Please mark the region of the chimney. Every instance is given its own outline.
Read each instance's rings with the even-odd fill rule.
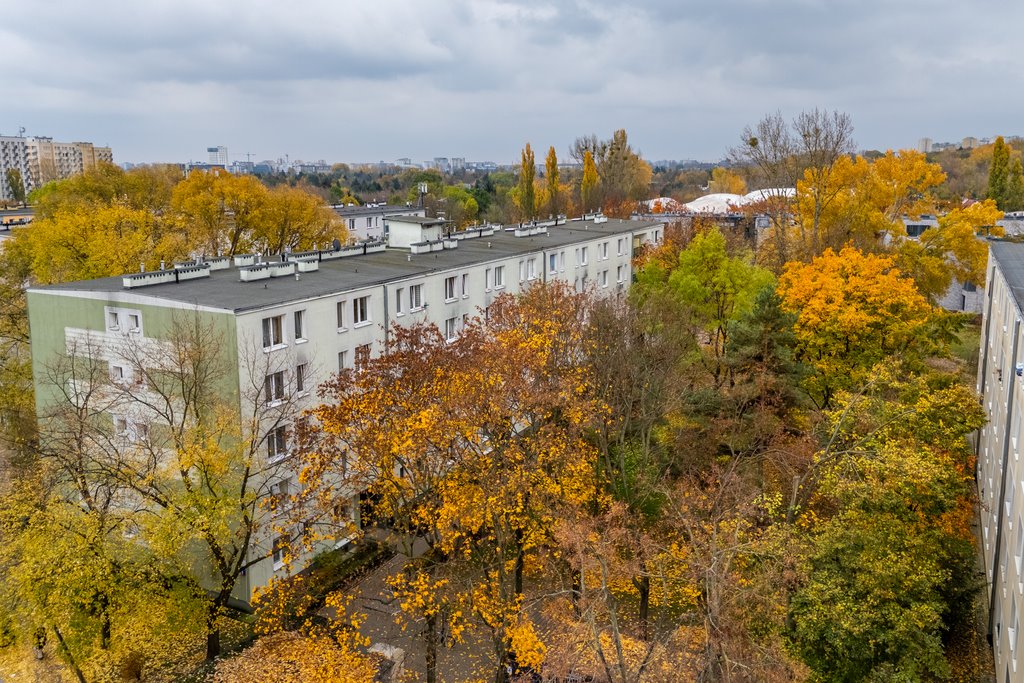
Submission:
[[[145,268],[145,264],[144,262],[140,262],[140,273],[144,273],[146,272]]]

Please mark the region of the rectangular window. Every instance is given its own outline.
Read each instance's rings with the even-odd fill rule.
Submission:
[[[345,317],[346,301],[342,300],[337,303],[336,309],[337,321],[337,327],[340,332],[346,329],[345,324]]]
[[[295,379],[297,393],[302,394],[306,393],[307,389],[306,386],[308,371],[308,363],[304,363],[296,366]]]
[[[461,279],[461,295],[464,299],[469,296],[468,285],[468,274],[462,274]]]
[[[625,238],[619,238],[617,242],[617,255],[621,256],[624,255],[625,242]]]
[[[624,265],[619,265],[617,269],[617,282],[622,283],[625,281],[625,271],[626,269]]]
[[[496,266],[494,269],[494,275],[493,286],[496,290],[504,287],[503,266]]]
[[[129,313],[128,316],[128,326],[129,332],[134,333],[140,332],[141,328],[141,319],[139,314]]]
[[[526,278],[525,261],[520,260],[519,263],[519,282],[523,282]]]
[[[559,271],[564,273],[566,265],[566,254],[565,250],[559,251]]]
[[[111,364],[109,370],[111,381],[115,383],[120,384],[124,382],[126,373],[123,366]]]
[[[265,378],[265,399],[268,404],[283,400],[285,395],[284,371],[279,371],[267,375]]]
[[[291,493],[291,483],[290,479],[286,478],[270,485],[269,490],[269,496],[271,499],[271,511],[278,511],[286,509],[290,502],[289,497]]]
[[[602,261],[608,258],[608,242],[604,242],[599,245],[599,257]]]
[[[553,253],[549,255],[549,263],[548,272],[556,272],[557,268],[557,254]]]
[[[444,296],[446,301],[453,301],[456,297],[456,280],[455,276],[445,278],[444,283]]]
[[[347,357],[348,351],[344,350],[339,352],[338,357],[338,363],[339,371],[344,370],[347,366]]]
[[[373,226],[373,217],[367,217],[366,220],[366,227],[369,228]]]
[[[369,296],[355,298],[352,303],[353,315],[353,325],[356,326],[369,322]]]
[[[305,310],[294,311],[294,336],[296,341],[302,341],[306,340],[304,321]]]
[[[275,571],[284,568],[285,560],[289,543],[289,539],[287,535],[276,536],[273,542],[272,551],[273,567]]]
[[[485,271],[485,291],[490,291],[492,286],[492,269],[488,267]]]
[[[355,228],[355,220],[356,219],[353,218],[349,219],[349,230],[354,232]]]
[[[422,291],[422,285],[420,284],[409,286],[409,294],[410,310],[413,311],[423,308]]]
[[[395,303],[396,301],[396,315],[403,315],[404,311],[403,306],[404,288],[396,288]]]
[[[119,323],[119,315],[117,311],[109,311],[107,314],[107,326],[108,330],[117,331],[120,329]]]
[[[445,337],[447,341],[452,341],[456,338],[457,330],[457,318],[453,317],[445,320]]]
[[[355,367],[358,370],[364,370],[370,359],[371,351],[371,344],[364,344],[356,347],[354,355]]]
[[[608,287],[608,270],[602,270],[599,274],[599,285],[602,287]]]
[[[530,280],[536,279],[537,275],[537,263],[536,258],[531,258],[527,260],[527,279]]]
[[[588,261],[588,247],[585,246],[580,248],[580,265],[587,265]]]

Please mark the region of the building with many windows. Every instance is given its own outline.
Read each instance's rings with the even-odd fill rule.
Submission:
[[[391,205],[384,203],[371,203],[360,206],[333,205],[332,208],[342,220],[352,240],[382,240],[386,239],[385,227],[389,219],[398,216],[413,216],[426,217],[426,210],[422,207],[411,205]]]
[[[989,601],[989,632],[995,656],[997,680],[1010,682],[1024,679],[1021,634],[1021,612],[1024,608],[1024,469],[1021,425],[1024,409],[1024,243],[992,240],[985,292],[977,387],[988,422],[978,435],[976,442],[977,464],[976,477],[980,502],[981,539]]]
[[[220,381],[243,413],[248,403],[275,406],[290,402],[294,413],[316,405],[315,388],[340,368],[354,368],[379,351],[393,326],[430,321],[450,339],[458,335],[469,318],[480,313],[500,294],[520,292],[535,283],[557,280],[610,295],[626,292],[632,280],[632,259],[639,246],[661,240],[665,226],[660,222],[610,220],[602,217],[509,227],[487,226],[451,232],[445,222],[421,217],[394,216],[387,219],[388,242],[374,241],[322,251],[286,254],[266,260],[255,254],[216,258],[157,271],[29,289],[28,298],[38,414],[45,415],[56,394],[49,371],[54,359],[82,348],[95,349],[118,382],[133,387],[139,360],[124,358],[126,345],[160,350],[184,318],[201,320],[223,340],[215,345],[230,369]],[[254,538],[253,557],[268,556],[247,573],[235,596],[247,601],[253,589],[266,584],[283,566],[273,537]],[[111,411],[112,431],[127,440],[142,440],[161,427],[150,414],[129,404]],[[260,439],[267,463],[280,462],[290,450],[290,423],[277,417],[262,428]],[[297,475],[286,468],[268,469],[267,495],[279,495],[297,485]]]

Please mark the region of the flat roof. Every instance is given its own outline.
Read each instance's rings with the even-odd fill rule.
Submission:
[[[334,205],[330,207],[340,216],[346,217],[355,216],[389,214],[399,214],[420,212],[426,210],[422,207],[411,205],[378,205],[372,206],[366,205],[352,206]]]
[[[1024,311],[1024,242],[1005,241],[997,239],[989,239],[989,245],[993,259],[998,263],[999,269],[1008,285],[1017,305],[1018,309]]]
[[[663,225],[663,221],[633,221],[610,219],[605,222],[575,221],[547,228],[549,233],[517,238],[509,231],[497,230],[493,236],[458,240],[458,248],[413,255],[408,249],[390,248],[380,252],[321,261],[317,272],[303,273],[298,281],[293,275],[246,282],[241,281],[236,267],[211,271],[209,277],[126,289],[120,276],[29,288],[34,292],[69,293],[129,293],[135,297],[152,298],[157,306],[161,300],[183,304],[196,305],[240,313],[380,285],[389,282],[426,276],[435,273],[589,241],[602,236],[612,237]]]

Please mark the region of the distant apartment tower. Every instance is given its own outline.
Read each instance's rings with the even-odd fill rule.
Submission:
[[[209,163],[212,165],[219,165],[227,167],[228,163],[228,149],[224,146],[217,146],[215,147],[208,147],[207,151],[209,155]]]
[[[450,160],[450,168],[452,172],[457,172],[465,170],[466,166],[465,158],[457,157],[452,157]]]
[[[919,138],[918,145],[918,151],[922,153],[929,153],[933,151],[933,140],[927,137]]]
[[[964,137],[961,142],[961,149],[971,149],[975,148],[979,146],[979,140],[975,137]]]
[[[11,189],[8,185],[6,176],[9,169],[17,169],[20,173],[27,193],[32,189],[27,147],[25,138],[19,137],[0,136],[0,200],[7,201],[13,200]]]
[[[32,137],[0,137],[0,176],[5,176],[8,168],[16,168],[21,171],[26,191],[30,191],[51,181],[66,178],[81,172],[95,168],[99,163],[113,163],[113,156],[110,147],[97,147],[88,142],[58,142],[49,137],[38,136]],[[0,180],[0,199],[7,199],[6,178]]]

